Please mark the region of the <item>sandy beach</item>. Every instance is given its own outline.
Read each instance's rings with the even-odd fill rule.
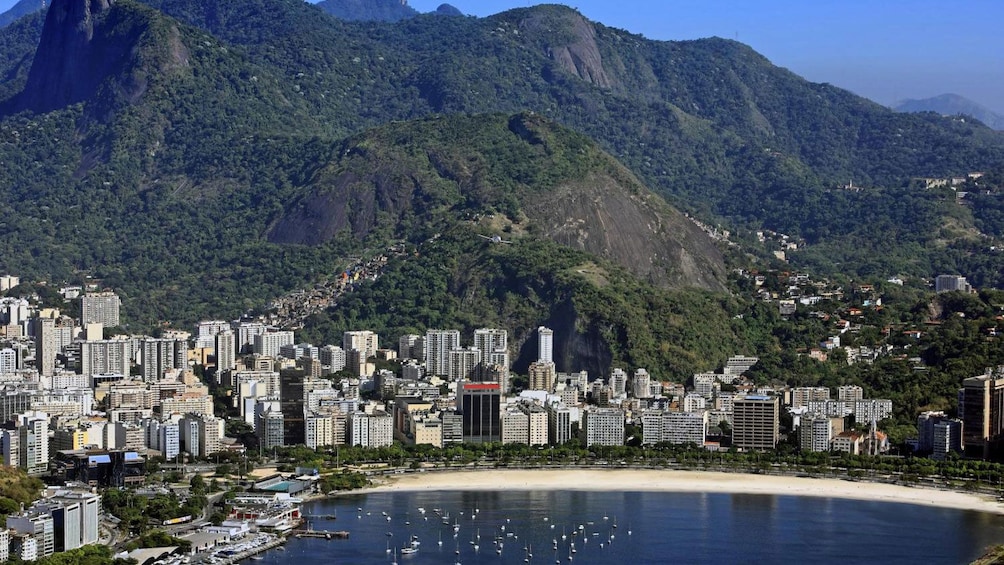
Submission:
[[[545,470],[499,470],[443,471],[411,473],[377,479],[378,485],[352,493],[464,490],[561,490],[675,492],[734,493],[824,497],[914,504],[1004,514],[1004,505],[992,497],[953,491],[831,479],[730,473],[639,469],[580,469],[568,470],[549,469]]]

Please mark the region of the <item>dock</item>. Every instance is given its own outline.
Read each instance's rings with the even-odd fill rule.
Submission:
[[[252,549],[239,553],[222,557],[218,565],[231,565],[254,555],[270,550],[283,544],[285,540],[281,538],[277,538],[272,541]]]
[[[350,533],[347,531],[342,530],[338,531],[318,530],[306,530],[295,533],[295,538],[315,538],[332,540],[330,539],[344,539],[348,538]]]

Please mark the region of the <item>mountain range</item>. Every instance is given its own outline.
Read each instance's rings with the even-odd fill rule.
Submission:
[[[999,194],[976,194],[963,206],[949,192],[912,189],[912,177],[949,177],[980,170],[990,182],[1004,160],[1004,137],[979,123],[929,114],[899,114],[829,85],[808,83],[733,40],[658,42],[589,21],[570,7],[551,5],[509,11],[484,19],[417,15],[396,22],[346,21],[298,0],[55,0],[46,14],[31,14],[0,32],[0,183],[6,195],[0,204],[0,267],[33,279],[98,280],[124,294],[127,318],[140,325],[237,315],[276,296],[341,271],[350,257],[377,253],[402,241],[412,251],[375,284],[384,294],[355,293],[345,308],[312,319],[305,331],[321,338],[356,324],[392,332],[451,324],[508,323],[518,337],[544,321],[572,332],[558,358],[587,360],[593,370],[615,360],[672,364],[682,375],[749,343],[732,320],[742,310],[724,293],[728,268],[717,245],[678,210],[749,233],[764,227],[804,239],[804,249],[790,259],[794,266],[854,276],[964,272],[977,284],[1000,284],[1001,257],[979,251],[1004,233]],[[728,250],[734,266],[745,266],[766,251],[746,240]],[[431,278],[422,297],[401,287],[414,283],[404,273]],[[478,236],[498,235],[514,244],[492,245]],[[379,306],[388,293],[408,298]],[[865,191],[838,190],[850,180]]]
[[[945,116],[967,115],[976,118],[989,127],[996,130],[1004,130],[1004,116],[978,103],[957,94],[948,93],[929,98],[921,99],[909,99],[901,101],[894,106],[895,110],[901,112],[933,112]]]

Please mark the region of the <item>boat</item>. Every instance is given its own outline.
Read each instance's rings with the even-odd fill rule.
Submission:
[[[407,546],[400,549],[400,553],[403,555],[409,555],[414,554],[418,552],[418,548],[413,546]]]
[[[249,558],[252,560],[259,561],[264,560],[264,557],[263,557],[259,555],[254,555]]]

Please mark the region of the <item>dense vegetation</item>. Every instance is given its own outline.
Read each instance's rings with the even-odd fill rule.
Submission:
[[[269,245],[263,237],[295,189],[302,186],[336,139],[388,121],[442,113],[533,110],[594,137],[649,185],[685,208],[745,227],[766,227],[804,237],[811,244],[803,262],[826,272],[932,275],[942,270],[963,272],[978,284],[999,284],[1001,254],[987,254],[973,224],[987,234],[1001,234],[999,194],[982,195],[973,217],[941,196],[890,192],[913,176],[961,174],[1001,163],[1001,136],[975,124],[933,116],[898,115],[831,86],[810,84],[768,62],[742,44],[718,39],[684,42],[656,42],[585,21],[572,10],[552,5],[508,12],[486,19],[421,16],[396,24],[341,22],[298,0],[244,0],[237,2],[150,0],[146,4],[194,27],[183,27],[130,0],[114,5],[116,28],[142,30],[137,48],[118,76],[84,104],[42,115],[9,115],[0,125],[0,158],[4,163],[3,268],[31,277],[73,280],[91,274],[124,293],[128,318],[139,324],[233,315],[337,267],[337,258],[352,251],[344,245],[314,249]],[[0,90],[10,109],[26,79],[42,22],[37,14],[7,27],[0,36],[4,76]],[[587,72],[574,72],[553,56],[581,43]],[[869,193],[838,194],[827,190],[850,179],[859,185],[886,187]],[[136,80],[148,85],[138,100],[123,95]],[[888,238],[868,237],[875,225],[897,227]],[[175,36],[188,50],[181,66]]]
[[[606,373],[611,363],[615,366],[648,368],[656,377],[684,379],[692,373],[715,367],[744,343],[737,337],[736,302],[724,296],[702,291],[669,291],[639,281],[624,269],[546,241],[527,239],[512,245],[490,244],[464,225],[459,227],[415,248],[412,258],[393,262],[377,281],[346,296],[339,306],[309,319],[301,335],[318,343],[336,343],[344,330],[363,327],[370,328],[392,343],[403,333],[421,333],[430,328],[459,328],[467,340],[476,327],[500,327],[509,329],[517,369],[523,371],[537,353],[531,334],[541,322],[555,330],[556,361],[559,371],[587,370],[598,376]]]
[[[44,484],[37,478],[28,476],[24,470],[16,467],[0,466],[0,515],[8,515],[18,512],[22,506],[28,506],[40,497]]]

